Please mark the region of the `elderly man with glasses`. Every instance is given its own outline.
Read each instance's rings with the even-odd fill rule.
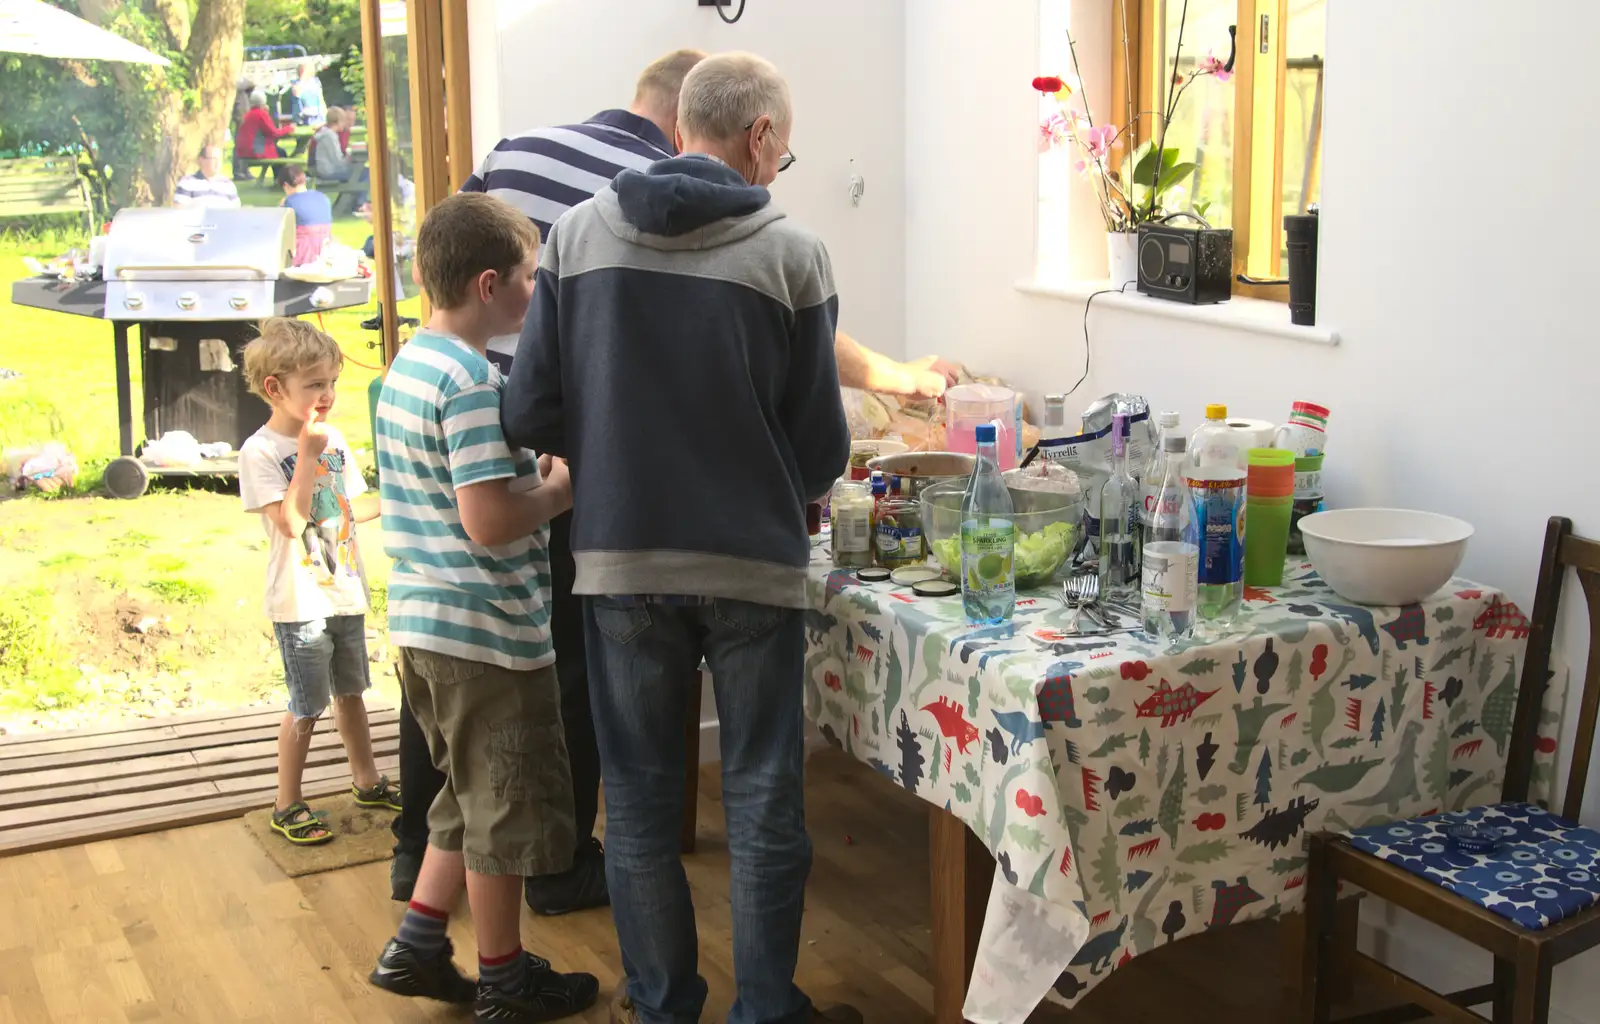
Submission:
[[[771,64],[751,54],[709,56],[687,74],[680,94],[676,140],[681,156],[627,172],[556,222],[542,253],[533,298],[502,401],[502,423],[509,442],[569,459],[574,489],[575,592],[584,597],[591,702],[605,784],[608,882],[627,980],[610,1008],[613,1024],[697,1022],[706,1000],[692,900],[679,855],[686,708],[703,660],[709,665],[719,713],[724,805],[728,829],[736,997],[731,1024],[861,1021],[851,1007],[819,1011],[794,983],[810,851],[803,806],[803,612],[810,547],[804,512],[845,471],[850,446],[834,354],[837,307],[829,255],[819,238],[774,207],[767,187],[792,160],[793,114],[788,86]]]

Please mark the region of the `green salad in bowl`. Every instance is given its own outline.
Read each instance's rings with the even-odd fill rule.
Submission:
[[[1014,559],[1016,584],[1020,589],[1048,584],[1069,560],[1076,546],[1081,526],[1082,500],[1065,500],[1061,494],[1010,488],[1015,512],[1013,518],[1017,532]],[[924,535],[937,563],[951,578],[961,578],[960,513],[966,483],[953,481],[928,488],[922,494]]]

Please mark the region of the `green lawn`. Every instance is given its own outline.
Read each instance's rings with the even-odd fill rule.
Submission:
[[[0,496],[0,730],[108,724],[120,719],[281,698],[281,670],[261,605],[266,542],[257,518],[242,514],[235,488],[156,487],[140,500],[120,501],[97,495],[102,468],[117,455],[118,429],[111,328],[107,322],[11,305],[9,283],[28,274],[21,257],[53,258],[75,243],[70,238],[0,236],[0,368],[19,372],[20,379],[0,380],[0,452],[59,440],[73,452],[83,470],[76,493],[58,498]],[[373,307],[325,313],[320,319],[348,356],[332,418],[369,472],[373,462],[366,390],[382,361],[376,334],[359,328]],[[367,620],[374,652],[381,655],[386,641],[382,603],[388,567],[376,522],[361,531],[376,611]],[[369,234],[367,223],[348,216],[334,224],[337,239],[358,249]],[[275,205],[282,192],[240,181],[241,196],[249,205]],[[133,364],[135,426],[143,422],[137,354]],[[375,684],[393,689],[385,658],[372,666]],[[418,316],[419,301],[402,302],[401,314]]]

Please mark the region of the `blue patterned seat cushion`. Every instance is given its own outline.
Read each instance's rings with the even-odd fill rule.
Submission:
[[[1600,901],[1600,832],[1573,824],[1533,804],[1507,803],[1358,829],[1348,833],[1354,848],[1411,872],[1529,930],[1539,930],[1587,910]],[[1500,829],[1505,842],[1491,854],[1473,854],[1456,849],[1447,838],[1447,829],[1463,824]]]

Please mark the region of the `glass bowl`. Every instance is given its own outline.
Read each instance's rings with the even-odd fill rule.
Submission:
[[[1042,586],[1052,581],[1067,563],[1076,547],[1082,526],[1082,499],[1068,499],[1059,493],[1009,488],[1014,508],[1013,520],[1017,529],[1017,543],[1014,559],[1017,587],[1021,589]],[[948,481],[928,486],[921,493],[923,535],[935,561],[947,575],[958,581],[961,577],[960,552],[961,505],[965,494],[966,481]]]

